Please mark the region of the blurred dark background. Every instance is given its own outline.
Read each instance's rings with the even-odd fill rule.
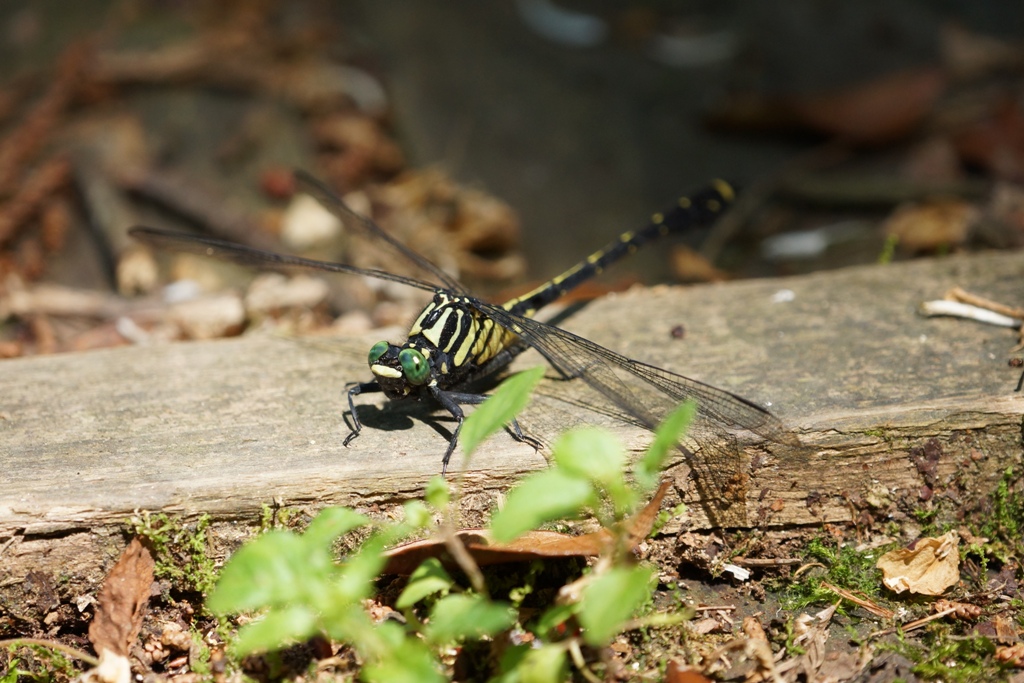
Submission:
[[[0,275],[26,283],[53,281],[74,288],[144,294],[167,276],[122,263],[134,248],[123,232],[132,223],[180,225],[263,246],[361,262],[360,257],[290,231],[291,166],[307,167],[388,228],[484,291],[502,293],[544,280],[712,177],[724,177],[745,186],[747,200],[724,225],[625,265],[607,284],[775,275],[978,248],[1017,248],[1024,228],[1024,113],[1024,5],[1018,2],[587,2],[359,1],[345,2],[52,2],[4,2],[0,20]],[[38,345],[23,323],[32,316],[8,310],[2,331],[14,356]],[[330,300],[328,317],[383,294],[350,291]],[[391,322],[397,315],[374,315],[373,323]]]

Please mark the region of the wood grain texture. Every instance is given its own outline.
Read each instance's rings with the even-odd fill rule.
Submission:
[[[669,368],[768,405],[808,446],[799,454],[779,443],[748,448],[746,508],[748,524],[767,526],[848,521],[860,514],[919,504],[931,493],[967,507],[990,491],[1007,466],[1020,463],[1024,398],[1014,391],[1019,371],[1006,366],[1016,333],[963,320],[919,318],[916,306],[956,285],[1006,303],[1020,303],[1024,258],[1018,254],[986,254],[883,266],[870,266],[778,280],[638,290],[598,300],[570,317],[564,326],[625,355]],[[143,509],[195,516],[207,512],[217,520],[255,520],[265,502],[307,507],[340,504],[379,509],[419,496],[427,480],[438,473],[451,419],[420,404],[388,405],[362,399],[365,432],[345,449],[344,382],[368,378],[365,355],[377,336],[328,342],[253,336],[223,341],[139,347],[1,361],[0,458],[5,484],[0,493],[0,541],[12,539],[0,562],[21,565],[64,543],[69,553],[81,554],[81,533],[94,534],[101,547],[132,512]],[[464,473],[463,489],[479,513],[523,473],[546,465],[543,455],[501,433],[486,444]],[[670,472],[692,513],[680,523],[695,529],[706,525],[701,504],[686,481],[686,463],[679,457]],[[617,429],[632,450],[646,445],[646,433],[620,424]],[[575,423],[602,422],[601,416],[576,408]],[[670,330],[681,323],[685,338],[673,340]],[[927,453],[938,458],[933,468],[921,459]],[[526,353],[519,364],[539,362]]]

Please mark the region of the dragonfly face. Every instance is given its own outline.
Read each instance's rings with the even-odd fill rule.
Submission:
[[[372,347],[368,359],[370,369],[382,391],[390,399],[397,399],[407,397],[418,388],[428,384],[433,376],[432,369],[424,353],[408,344],[400,346],[381,340]]]

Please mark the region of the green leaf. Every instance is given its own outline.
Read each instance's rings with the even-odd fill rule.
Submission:
[[[557,440],[553,449],[553,459],[562,470],[579,478],[603,483],[615,479],[621,480],[625,456],[624,448],[617,438],[605,431],[597,428],[582,428],[566,432]]]
[[[507,542],[530,530],[535,529],[545,522],[576,516],[582,508],[596,504],[596,496],[592,485],[587,481],[568,474],[558,468],[552,468],[528,476],[508,494],[505,505],[492,516],[491,529],[498,542]]]
[[[0,678],[0,683],[18,683],[20,676],[29,676],[30,672],[20,667],[21,661],[17,658],[13,657],[8,660],[6,672]],[[7,651],[10,654],[13,650],[13,646],[8,646]]]
[[[436,510],[442,510],[446,508],[450,499],[450,490],[447,482],[442,476],[434,476],[428,482],[424,493],[424,497],[428,504]]]
[[[644,490],[652,490],[657,486],[664,461],[670,449],[676,447],[688,429],[696,414],[697,406],[694,400],[687,400],[674,410],[659,426],[656,431],[654,440],[643,457],[635,464],[634,473],[636,481]]]
[[[626,460],[625,449],[617,438],[603,430],[592,428],[585,428],[567,432],[557,441],[553,451],[554,460],[560,469],[574,476],[595,482],[607,493],[614,505],[617,517],[622,517],[635,506],[637,496],[627,485],[623,476],[623,470]]]
[[[417,530],[430,526],[433,520],[432,511],[420,500],[410,500],[403,504],[403,523],[381,530],[387,533],[387,543],[393,543],[403,539]]]
[[[320,618],[324,635],[333,640],[350,642],[365,658],[377,651],[383,636],[392,623],[397,627],[401,638],[404,630],[398,623],[386,622],[374,625],[362,602],[346,603],[339,598],[327,595],[325,601],[335,606],[331,609],[322,611]]]
[[[645,567],[614,567],[606,573],[595,577],[585,588],[582,594],[578,617],[583,629],[583,637],[586,642],[595,646],[602,646],[608,643],[621,629],[623,625],[651,595],[650,580],[652,576],[652,570]]]
[[[243,546],[231,557],[222,570],[219,580],[207,600],[207,608],[215,614],[222,615],[287,604],[296,601],[305,589],[316,590],[308,584],[316,582],[317,577],[311,577],[306,542],[293,532],[272,530]]]
[[[420,641],[410,638],[405,638],[386,656],[382,656],[376,661],[371,662],[364,666],[361,673],[361,679],[374,683],[444,683],[447,679],[440,672],[436,661],[427,646]]]
[[[550,644],[535,648],[525,644],[506,648],[502,655],[499,666],[501,674],[490,679],[488,683],[561,683],[567,680],[567,660],[565,647],[558,644]]]
[[[560,683],[566,680],[567,672],[566,652],[564,648],[553,645],[548,645],[535,649],[531,649],[523,658],[518,665],[519,679],[520,683]]]
[[[431,611],[425,634],[429,641],[438,644],[456,642],[466,638],[478,638],[485,635],[493,635],[512,626],[515,622],[516,615],[509,605],[491,601],[479,595],[451,594],[437,601]]]
[[[324,509],[311,521],[303,535],[303,539],[312,546],[319,546],[327,548],[338,538],[352,530],[368,523],[369,518],[346,507],[331,507]]]
[[[263,617],[240,628],[233,648],[240,656],[258,651],[271,651],[292,643],[306,640],[317,633],[317,616],[311,609],[303,606],[294,606],[285,608],[272,610]]]
[[[485,402],[480,405],[465,419],[460,434],[460,439],[465,457],[469,457],[476,448],[486,439],[509,423],[528,403],[533,389],[543,376],[545,369],[542,365],[516,374],[504,381]]]
[[[341,566],[335,586],[339,596],[343,596],[345,601],[355,602],[369,597],[372,592],[372,584],[383,568],[386,562],[383,551],[388,539],[388,534],[379,532],[365,541],[358,551],[349,555]]]
[[[410,576],[407,584],[395,603],[396,608],[401,610],[413,605],[429,595],[450,589],[454,582],[450,576],[445,570],[437,558],[428,558],[417,567]]]

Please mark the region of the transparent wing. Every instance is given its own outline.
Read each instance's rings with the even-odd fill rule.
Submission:
[[[800,444],[778,419],[765,409],[740,396],[669,371],[628,358],[563,329],[511,313],[501,307],[478,302],[481,312],[516,333],[527,344],[542,354],[551,365],[567,377],[578,378],[594,389],[597,395],[647,429],[654,430],[683,400],[694,399],[697,404],[697,419],[689,435],[698,447],[694,450],[679,445],[688,458],[701,499],[710,503],[709,515],[714,523],[728,526],[745,522],[746,475],[735,432],[747,431],[774,442],[795,445]]]
[[[431,289],[443,289],[459,294],[469,294],[465,287],[456,279],[430,261],[407,246],[368,218],[357,213],[347,206],[341,198],[326,186],[304,171],[297,169],[294,173],[299,188],[314,198],[339,219],[348,231],[372,242],[375,248],[383,248],[397,255],[408,264],[415,267],[424,280],[435,282]]]
[[[200,254],[248,266],[280,270],[310,270],[367,276],[398,283],[423,290],[434,291],[440,288],[460,294],[468,294],[463,285],[440,268],[405,245],[370,219],[353,211],[331,190],[304,171],[296,170],[295,177],[300,189],[313,197],[340,220],[349,232],[371,242],[375,249],[383,249],[396,255],[419,274],[422,278],[405,276],[374,268],[363,268],[344,263],[323,261],[281,254],[214,238],[145,227],[133,227],[129,232],[134,238],[153,246]]]
[[[367,276],[399,283],[427,291],[435,291],[437,286],[423,281],[375,269],[360,268],[342,263],[323,261],[266,251],[214,238],[141,226],[131,228],[128,234],[141,242],[160,248],[194,253],[248,266],[279,270],[311,270]]]

